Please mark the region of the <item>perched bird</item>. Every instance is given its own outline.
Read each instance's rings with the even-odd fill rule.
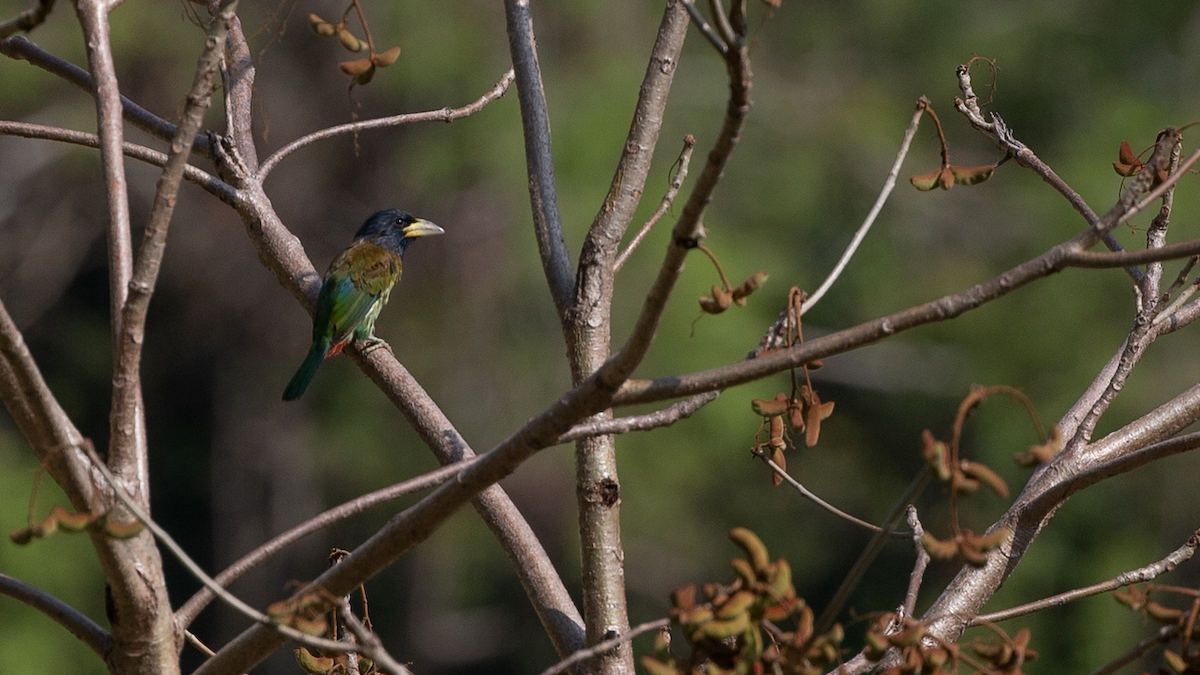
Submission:
[[[351,339],[367,341],[367,349],[387,345],[373,335],[374,324],[394,285],[401,277],[403,255],[408,245],[416,238],[445,233],[441,227],[400,210],[390,209],[371,215],[358,231],[351,245],[333,260],[325,276],[317,301],[314,315],[312,345],[305,359],[283,392],[283,401],[295,400],[303,394],[323,360],[340,352]]]

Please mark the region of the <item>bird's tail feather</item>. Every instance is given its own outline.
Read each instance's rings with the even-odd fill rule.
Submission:
[[[325,341],[316,341],[312,345],[305,359],[287,386],[282,397],[284,401],[295,400],[302,396],[321,364],[328,354],[331,344]]]

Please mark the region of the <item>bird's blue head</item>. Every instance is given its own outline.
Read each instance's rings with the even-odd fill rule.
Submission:
[[[408,244],[413,240],[420,237],[443,234],[445,230],[433,223],[397,209],[390,209],[375,213],[366,220],[355,236],[355,241],[366,240],[402,255]]]

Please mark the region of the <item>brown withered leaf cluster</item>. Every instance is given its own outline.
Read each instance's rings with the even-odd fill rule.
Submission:
[[[139,520],[123,522],[110,519],[108,514],[93,514],[88,511],[73,513],[56,504],[45,518],[38,522],[31,522],[27,527],[8,533],[14,544],[24,546],[36,539],[46,538],[57,532],[76,533],[85,531],[98,532],[115,539],[127,539],[139,534],[145,527]]]
[[[839,663],[843,628],[836,626],[824,635],[813,635],[813,612],[795,592],[788,563],[783,557],[771,563],[766,547],[754,533],[744,528],[734,528],[730,533],[731,539],[746,555],[730,562],[738,578],[730,585],[706,584],[698,591],[691,583],[672,592],[672,623],[680,627],[692,652],[686,659],[672,654],[667,636],[661,634],[656,642],[654,655],[641,657],[642,665],[650,675],[689,675],[697,672],[715,675],[758,675],[766,673],[782,673],[786,675],[816,675]],[[793,623],[792,631],[785,631],[776,624]]]
[[[884,615],[871,624],[865,639],[864,657],[873,662],[881,661],[891,648],[899,651],[899,663],[879,671],[883,675],[953,675],[959,672],[960,664],[965,663],[979,672],[991,675],[1022,675],[1022,666],[1037,657],[1037,653],[1027,647],[1031,636],[1029,629],[1023,628],[1012,638],[998,628],[990,626],[997,634],[998,641],[972,640],[969,645],[976,656],[972,657],[962,653],[960,645],[945,642],[930,635],[923,623],[912,619],[899,620],[893,615]]]
[[[1196,642],[1200,635],[1200,591],[1173,586],[1162,586],[1150,584],[1128,586],[1125,591],[1114,591],[1112,595],[1120,603],[1141,614],[1146,618],[1164,626],[1173,627],[1176,632],[1164,649],[1161,655],[1169,668],[1159,668],[1158,672],[1163,675],[1191,675],[1200,672],[1200,646]],[[1189,607],[1186,611],[1164,605],[1150,598],[1153,592],[1166,592],[1184,597]]]
[[[349,8],[338,23],[331,23],[315,13],[309,15],[310,28],[318,35],[324,37],[336,37],[343,48],[353,53],[367,52],[367,57],[339,62],[339,68],[345,73],[353,78],[354,83],[366,86],[373,78],[377,69],[390,65],[397,60],[401,52],[401,48],[396,46],[381,52],[376,51],[368,29],[364,25],[365,39],[358,38],[346,25],[346,17],[349,12]]]

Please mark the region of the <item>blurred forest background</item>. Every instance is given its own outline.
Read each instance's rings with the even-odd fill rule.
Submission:
[[[744,307],[702,318],[695,302],[718,278],[703,257],[692,258],[640,377],[684,372],[736,361],[750,351],[783,307],[791,284],[813,290],[831,269],[879,191],[918,96],[927,95],[942,116],[955,164],[992,164],[999,152],[953,113],[954,68],[976,54],[994,59],[1000,70],[991,109],[1101,213],[1115,200],[1121,180],[1110,167],[1122,139],[1146,148],[1162,127],[1200,120],[1200,4],[1181,1],[785,1],[778,10],[752,6],[755,108],[706,219],[707,241],[734,279],[765,268],[772,278]],[[154,516],[212,573],[284,529],[336,503],[431,469],[436,463],[385,397],[346,358],[327,362],[302,402],[284,405],[279,394],[310,343],[310,318],[259,263],[233,211],[189,185],[182,190],[148,327],[145,366]],[[374,210],[399,206],[444,226],[448,234],[416,243],[377,330],[479,452],[503,438],[570,386],[561,336],[532,238],[516,89],[481,112],[452,124],[413,125],[320,142],[287,158],[266,183],[276,209],[321,271]],[[1010,384],[1029,394],[1047,425],[1062,416],[1121,342],[1133,318],[1134,295],[1123,272],[1068,270],[965,315],[830,360],[813,377],[822,398],[838,402],[816,448],[789,453],[789,470],[810,488],[850,513],[879,522],[918,468],[921,430],[943,435],[971,384]],[[780,487],[749,453],[759,421],[748,404],[787,387],[782,375],[733,390],[671,429],[618,438],[628,588],[633,624],[667,615],[669,589],[687,583],[730,579],[728,528],[746,525],[793,565],[798,592],[820,610],[868,537]],[[0,136],[0,295],[22,330],[58,398],[84,434],[102,444],[108,433],[110,358],[103,196],[95,150]],[[346,52],[307,29],[309,12],[336,19],[344,5],[321,0],[242,4],[240,12],[257,64],[256,127],[264,153],[310,131],[352,120],[466,104],[491,87],[509,65],[502,6],[492,1],[366,3],[376,43],[403,47],[398,61],[352,92],[336,64]],[[805,318],[809,337],[960,290],[1075,234],[1084,224],[1066,202],[1032,174],[1008,163],[983,185],[920,194],[905,182],[940,161],[934,131],[925,121],[892,198],[861,250],[827,298]],[[422,674],[538,672],[556,657],[494,539],[469,508],[367,586],[375,626],[390,650]],[[628,126],[662,6],[657,1],[534,2],[568,245],[575,251],[604,196]],[[1200,523],[1195,494],[1200,459],[1185,454],[1108,482],[1072,499],[988,608],[998,609],[1097,581],[1156,560],[1181,544]],[[186,91],[204,36],[183,3],[128,0],[111,16],[122,93],[159,115],[171,118]],[[1033,630],[1031,673],[1090,672],[1154,629],[1103,595],[1010,623]],[[657,206],[685,133],[699,140],[695,168],[717,132],[726,99],[723,64],[695,30],[685,47],[642,213]],[[544,450],[503,483],[574,589],[579,586],[572,448]],[[25,548],[0,543],[0,570],[51,591],[104,624],[102,576],[84,537],[57,536]],[[0,600],[0,672],[102,673],[100,661],[49,619],[12,600]],[[94,131],[94,105],[87,93],[24,63],[0,58],[0,118]],[[1096,434],[1140,415],[1200,379],[1193,328],[1155,343]],[[392,504],[309,539],[233,587],[256,607],[283,597],[282,579],[309,580],[325,568],[330,547],[352,548],[399,508]],[[970,421],[964,452],[994,465],[1017,490],[1029,475],[1009,459],[1037,438],[1020,406],[995,397]],[[0,530],[23,527],[36,461],[6,416],[0,416]],[[613,341],[621,343],[660,261],[670,222],[652,233],[619,275]],[[891,543],[850,603],[854,611],[889,610],[901,602],[913,555],[911,544]],[[62,2],[31,40],[78,65],[86,62],[72,7]],[[214,605],[192,629],[210,644],[221,644],[247,622]],[[158,170],[129,160],[134,222],[143,225]],[[1196,181],[1185,178],[1175,200],[1175,240],[1196,236]],[[946,535],[945,493],[934,486],[919,501],[926,528]],[[1003,499],[984,494],[967,502],[965,522],[981,529],[1005,508]],[[918,613],[957,570],[957,563],[932,565]],[[199,586],[168,558],[174,605]],[[1194,563],[1164,580],[1184,585],[1200,584]],[[282,652],[263,671],[300,672]],[[1130,249],[1144,246],[1144,231],[1115,232]],[[0,18],[15,16],[27,2],[0,0]],[[44,480],[39,514],[57,498]],[[987,98],[987,76],[976,70],[976,91]],[[222,127],[219,104],[207,124]]]

